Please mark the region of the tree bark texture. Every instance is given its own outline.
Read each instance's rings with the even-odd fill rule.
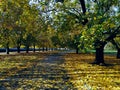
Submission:
[[[97,64],[105,64],[104,61],[104,46],[105,46],[107,42],[104,42],[97,40],[95,43],[96,52],[95,55],[96,53],[95,57],[95,61],[92,63]]]
[[[104,63],[104,47],[102,46],[103,47],[96,48],[96,52],[95,61],[96,64]]]

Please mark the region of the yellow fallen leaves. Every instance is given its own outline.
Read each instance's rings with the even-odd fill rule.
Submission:
[[[0,59],[1,57],[0,64],[0,73],[3,75],[0,75],[0,79],[3,79],[7,77],[12,76],[17,72],[23,69],[31,67],[34,63],[32,62],[36,62],[44,58],[44,55],[39,55],[39,53],[37,54],[22,54],[18,55],[20,54],[12,55],[4,55],[2,56],[1,54]]]
[[[3,72],[4,72],[6,76],[2,76],[1,77],[0,79],[3,80],[5,79],[3,77],[11,77],[12,75],[14,76],[13,80],[14,82],[7,83],[9,82],[4,83],[4,86],[6,86],[8,90],[9,90],[14,87],[15,84],[16,86],[15,89],[17,88],[17,90],[36,90],[49,88],[53,88],[63,90],[119,90],[120,88],[120,65],[118,61],[118,60],[113,57],[111,57],[107,56],[105,61],[108,62],[113,65],[107,66],[109,67],[95,65],[89,64],[89,63],[93,62],[94,58],[94,55],[86,54],[82,54],[78,55],[74,54],[70,54],[63,57],[65,58],[64,63],[62,59],[62,64],[52,63],[46,62],[42,62],[38,61],[41,60],[41,56],[37,55],[38,56],[29,55],[31,56],[22,56],[22,60],[20,55],[20,57],[8,57],[5,60],[1,61],[0,67],[4,66],[5,68],[1,69],[3,68],[0,68],[1,75],[3,75],[2,71]],[[14,85],[12,87],[9,85]],[[69,87],[70,89],[66,88]],[[44,57],[43,55],[42,59]],[[20,71],[20,73],[17,72]],[[17,83],[18,83],[17,86],[16,83]],[[56,59],[55,62],[57,61]],[[7,67],[8,65],[8,68],[6,68]],[[17,80],[18,78],[18,82]]]
[[[109,66],[108,67],[95,65],[89,64],[89,63],[93,62],[94,58],[94,56],[93,55],[85,54],[73,54],[69,55],[66,55],[65,58],[65,62],[63,66],[65,66],[65,70],[66,68],[68,75],[69,73],[70,78],[69,80],[71,81],[74,86],[75,87],[79,90],[119,90],[120,88],[120,64],[117,64]],[[111,64],[118,63],[118,60],[114,57],[106,56],[106,62],[110,62],[108,63]]]

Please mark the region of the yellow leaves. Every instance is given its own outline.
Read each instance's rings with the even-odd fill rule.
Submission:
[[[114,29],[116,27],[115,23],[110,20],[103,22],[103,29],[108,31],[110,29]]]
[[[117,26],[115,24],[111,23],[110,26],[110,28],[115,28]]]
[[[59,8],[59,3],[56,3],[55,7],[56,5],[56,8]]]
[[[44,11],[48,8],[46,6],[42,6],[42,11]]]
[[[8,26],[7,29],[9,30],[13,30],[13,27],[12,26]]]
[[[20,24],[19,23],[19,21],[16,21],[16,25]]]
[[[0,6],[2,6],[2,0],[0,0]]]
[[[69,79],[74,86],[75,87],[79,89],[77,90],[85,89],[89,89],[94,90],[98,89],[102,90],[101,89],[105,90],[110,89],[110,90],[112,89],[116,89],[114,90],[118,89],[119,85],[116,85],[120,83],[120,81],[119,77],[120,73],[118,72],[120,72],[117,66],[120,66],[118,65],[108,67],[110,68],[106,67],[103,67],[95,65],[96,66],[94,66],[90,64],[87,64],[93,62],[94,58],[94,56],[89,54],[83,54],[79,55],[75,54],[67,54],[65,57],[65,64],[64,66],[71,78]],[[116,57],[112,57],[108,56],[110,57],[106,56],[108,57],[105,56],[107,62],[111,63],[114,59],[114,62],[116,62],[118,61],[114,58]]]
[[[13,30],[13,29],[12,25],[9,24],[5,22],[5,23],[2,24],[2,27],[5,29],[9,30]]]
[[[95,20],[98,18],[94,17],[94,21]]]

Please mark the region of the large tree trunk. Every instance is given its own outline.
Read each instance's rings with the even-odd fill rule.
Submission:
[[[104,63],[104,47],[102,46],[98,48],[96,48],[96,51],[95,62],[93,63],[100,64]]]
[[[120,48],[118,48],[117,51],[117,58],[120,58]]]
[[[105,64],[104,61],[104,47],[106,43],[107,42],[98,41],[97,40],[95,44],[96,50],[95,61],[92,63],[96,64],[103,65]]]

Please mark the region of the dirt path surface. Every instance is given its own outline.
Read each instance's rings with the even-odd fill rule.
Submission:
[[[26,68],[18,72],[14,75],[5,79],[6,80],[1,80],[0,83],[0,90],[76,90],[73,86],[69,81],[69,78],[66,71],[62,65],[64,63],[63,54],[59,53],[54,53],[56,54],[51,54],[47,56],[44,60],[39,60],[32,63],[34,63],[30,68]]]

